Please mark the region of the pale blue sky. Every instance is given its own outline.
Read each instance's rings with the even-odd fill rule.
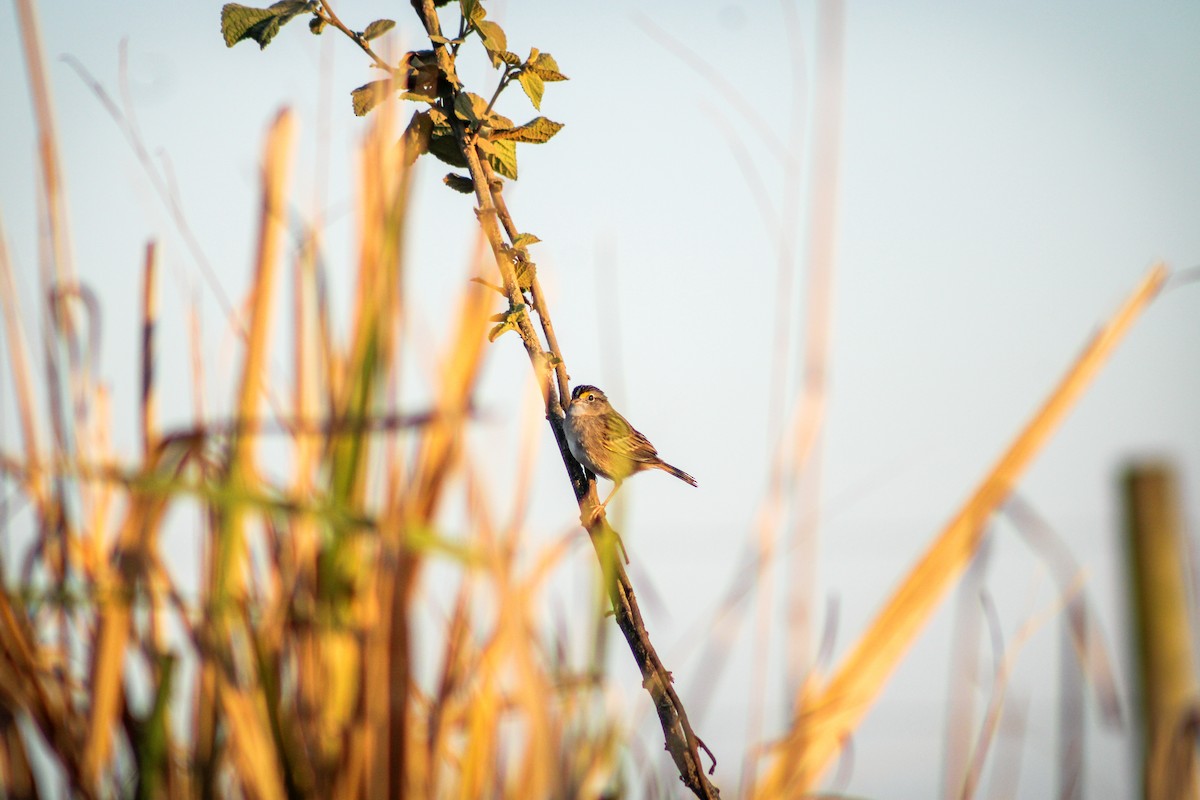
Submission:
[[[1200,6],[1171,2],[1138,11],[1130,4],[873,2],[848,7],[831,382],[826,436],[818,597],[840,597],[839,653],[855,638],[894,583],[978,480],[1105,316],[1158,258],[1179,269],[1200,265]],[[765,485],[776,254],[723,131],[733,129],[749,151],[777,208],[785,192],[783,170],[729,99],[646,32],[645,18],[699,54],[739,89],[780,140],[807,133],[788,113],[812,88],[792,84],[784,17],[775,3],[522,3],[492,4],[517,53],[531,46],[553,53],[571,82],[549,86],[541,113],[568,125],[549,146],[522,149],[521,176],[508,201],[519,226],[544,240],[535,250],[573,379],[599,384],[669,460],[699,478],[698,490],[654,473],[623,488],[624,534],[635,558],[635,580],[652,581],[663,601],[648,608],[649,624],[684,696],[716,693],[713,711],[695,727],[721,757],[728,794],[745,744],[746,656],[718,687],[699,686],[694,661],[671,659],[677,638],[705,619],[736,572]],[[294,105],[302,122],[296,210],[311,216],[315,145],[325,136],[333,159],[325,207],[332,226],[327,261],[342,305],[350,242],[348,157],[364,125],[350,114],[348,91],[373,76],[350,43],[288,27],[264,53],[247,42],[227,51],[218,31],[219,3],[67,3],[41,4],[79,274],[98,293],[105,312],[102,369],[114,388],[114,441],[132,453],[140,257],[147,236],[163,238],[164,359],[165,416],[182,423],[191,412],[181,314],[194,290],[202,295],[211,382],[233,375],[237,350],[216,303],[113,122],[61,57],[72,55],[116,94],[118,43],[128,38],[132,95],[146,143],[167,156],[189,220],[230,297],[241,299],[252,255],[257,160],[265,124],[282,104]],[[1124,642],[1116,543],[1115,474],[1128,457],[1150,454],[1174,458],[1189,488],[1200,470],[1200,317],[1195,284],[1159,298],[1034,465],[1020,489],[1072,546],[1111,638]],[[930,797],[939,787],[949,613],[941,613],[919,642],[856,739],[851,793],[880,797]],[[13,8],[0,9],[0,212],[29,308],[36,275],[34,140]],[[442,164],[422,164],[408,285],[421,306],[413,330],[444,330],[443,308],[461,284],[473,235],[470,201],[441,187]],[[1011,688],[1030,700],[1021,797],[1046,796],[1053,767],[1054,628],[1049,626],[1027,646]],[[493,345],[480,398],[494,421],[477,442],[481,456],[514,442],[529,406],[528,366],[515,338]],[[1053,599],[1051,585],[1034,557],[1002,526],[990,586],[1007,634]],[[1124,797],[1132,790],[1127,735],[1089,730],[1089,797]],[[575,509],[546,436],[533,496],[534,539],[568,531]],[[392,15],[396,48],[417,40],[408,3],[342,2],[337,9],[354,26]],[[614,644],[614,677],[634,710],[648,705],[623,650]],[[6,374],[0,448],[17,447]],[[515,120],[535,113],[515,90],[499,107]],[[812,53],[812,6],[799,8],[805,61]],[[576,580],[589,575],[591,553],[581,548],[569,571]],[[481,95],[493,85],[482,68],[463,73]],[[798,283],[791,324],[798,343],[804,306]],[[564,581],[555,592],[574,603],[585,590]],[[446,238],[462,242],[447,259]]]

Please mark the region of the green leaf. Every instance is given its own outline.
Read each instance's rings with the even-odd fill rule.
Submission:
[[[538,53],[534,48],[528,60],[528,68],[545,81],[554,82],[568,80],[567,76],[562,74],[554,58],[549,53]]]
[[[411,165],[421,155],[430,151],[430,141],[433,125],[430,113],[427,111],[415,113],[411,119],[402,137],[401,142],[404,152],[405,165]]]
[[[223,6],[221,12],[221,30],[228,48],[245,39],[251,39],[259,43],[261,49],[265,48],[278,32],[281,26],[299,14],[312,11],[314,6],[307,0],[282,0],[265,9],[256,8],[230,3]]]
[[[536,265],[529,261],[524,259],[519,259],[514,268],[515,275],[519,289],[523,292],[529,291],[536,276]]]
[[[513,127],[512,120],[500,114],[493,110],[488,114],[486,122],[487,126],[491,129],[509,129]]]
[[[524,125],[507,129],[498,129],[491,132],[490,139],[495,142],[506,141],[529,143],[544,143],[554,136],[565,125],[540,116]]]
[[[429,152],[444,163],[457,168],[467,168],[468,165],[459,148],[457,142],[450,129],[435,126],[431,132],[429,143]]]
[[[523,249],[530,245],[541,241],[536,235],[529,233],[520,233],[513,242],[513,247]]]
[[[460,0],[460,7],[461,15],[473,26],[486,17],[486,11],[478,0]]]
[[[494,142],[494,152],[487,156],[492,167],[499,174],[513,180],[517,180],[517,167],[516,146],[514,142],[507,141]]]
[[[492,320],[499,320],[500,324],[497,325],[490,331],[488,336],[489,342],[493,342],[502,334],[508,330],[517,330],[517,321],[522,313],[525,313],[527,307],[523,304],[519,304],[510,307],[508,311],[503,314],[492,317]]]
[[[502,249],[505,256],[512,265],[519,289],[523,292],[530,289],[536,276],[536,265],[529,259],[528,254],[524,247],[515,244],[511,247],[505,245]]]
[[[465,194],[470,194],[474,193],[474,183],[470,177],[460,175],[453,173],[449,173],[443,178],[443,182],[450,188],[458,192]]]
[[[395,21],[388,19],[373,20],[361,34],[362,39],[369,41],[381,36],[395,26]]]
[[[539,75],[534,72],[526,70],[521,72],[518,77],[518,80],[525,93],[529,98],[534,108],[540,110],[540,104],[543,96],[544,88],[543,80]]]
[[[391,79],[387,79],[368,83],[351,91],[353,109],[356,116],[364,116],[386,98],[392,84]]]
[[[486,100],[477,94],[461,91],[455,99],[455,114],[458,118],[468,122],[473,126],[477,126],[482,120],[483,114],[488,104]]]
[[[221,14],[221,28],[227,47],[231,47],[238,42],[246,38],[253,38],[258,41],[258,36],[251,32],[258,26],[265,22],[274,20],[276,16],[271,10],[253,8],[231,3],[222,7]]]
[[[513,324],[506,322],[495,326],[488,334],[488,339],[490,343],[495,341],[502,334],[509,330],[516,330],[516,328]]]
[[[478,117],[475,113],[474,105],[471,101],[470,97],[471,93],[463,92],[455,96],[454,107],[455,116],[460,119],[472,123],[478,121]]]
[[[436,98],[421,94],[407,91],[399,94],[399,99],[408,101],[429,103],[431,104],[436,102]]]
[[[485,20],[475,21],[475,27],[482,39],[485,48],[491,57],[493,66],[497,66],[502,60],[501,54],[507,51],[507,40],[504,32],[500,25],[494,22]]]

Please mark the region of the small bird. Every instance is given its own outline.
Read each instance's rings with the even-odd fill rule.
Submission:
[[[654,468],[663,470],[695,487],[698,482],[691,476],[659,458],[655,447],[621,415],[613,409],[604,393],[593,385],[579,385],[573,389],[564,427],[570,453],[587,470],[612,481],[614,485],[608,496],[594,513],[594,517],[599,515],[625,479],[638,472]]]

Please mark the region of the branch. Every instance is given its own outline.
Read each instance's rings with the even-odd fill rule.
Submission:
[[[319,0],[319,5],[315,13],[329,24],[338,29],[359,46],[374,61],[375,65],[389,72],[393,71],[392,67],[374,52],[366,39],[358,32],[352,30],[343,23],[326,0]]]
[[[617,623],[625,637],[643,678],[643,686],[651,695],[664,733],[666,747],[676,764],[681,779],[699,798],[719,798],[719,791],[706,777],[699,754],[701,748],[712,762],[708,774],[715,770],[716,760],[711,751],[693,731],[684,706],[673,686],[673,676],[662,662],[652,644],[639,609],[633,587],[621,561],[616,556],[613,543],[619,541],[618,535],[602,517],[588,531],[602,568]],[[593,495],[581,504],[590,510],[596,499]]]
[[[564,416],[568,403],[567,399],[570,395],[568,377],[565,365],[538,277],[535,272],[531,285],[531,292],[534,308],[537,314],[550,351],[557,359],[555,366],[562,409]],[[497,212],[498,217],[511,242],[515,243],[519,232],[508,211],[502,192],[503,184],[495,174],[489,162],[485,159],[480,162],[487,180],[487,185]]]
[[[486,119],[492,110],[495,103],[510,81],[511,73],[506,69],[505,73],[502,77],[497,86],[490,101],[481,115],[481,118]]]
[[[502,240],[498,223],[502,221],[511,241],[518,233],[503,202],[500,183],[476,148],[476,133],[467,130],[454,115],[454,103],[458,90],[448,81],[441,81],[441,102],[469,168],[478,203],[477,216],[492,249],[511,308],[534,307],[556,362],[557,388],[549,380],[550,359],[534,329],[528,311],[517,317],[518,330],[543,394],[548,419],[588,532],[599,559],[616,619],[643,676],[643,685],[654,701],[668,749],[678,768],[681,780],[700,798],[718,798],[720,792],[707,778],[698,752],[702,747],[715,765],[715,758],[691,728],[683,705],[672,685],[672,676],[659,659],[645,628],[630,580],[615,555],[613,542],[619,539],[602,514],[596,517],[597,501],[594,480],[589,480],[568,449],[563,423],[569,396],[565,365],[550,323],[548,306],[535,276],[531,287],[532,303],[527,305]],[[413,6],[431,38],[440,73],[447,76],[455,74],[452,51],[445,44],[433,0],[413,0]]]

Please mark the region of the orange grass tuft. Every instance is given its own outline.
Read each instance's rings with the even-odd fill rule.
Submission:
[[[14,793],[37,782],[17,717],[34,721],[71,792],[85,798],[134,792],[140,796],[352,797],[373,796],[600,796],[615,783],[622,738],[598,708],[596,683],[575,679],[536,626],[543,585],[561,564],[570,540],[559,540],[526,562],[513,556],[518,530],[495,536],[465,445],[493,301],[486,289],[466,280],[448,344],[438,359],[432,409],[408,416],[387,410],[405,354],[401,283],[409,182],[389,109],[377,110],[361,151],[357,288],[344,347],[329,332],[313,253],[321,234],[312,230],[287,271],[282,237],[295,128],[290,112],[278,115],[264,145],[261,212],[239,376],[226,387],[233,418],[162,431],[156,421],[156,245],[145,253],[138,458],[128,462],[113,454],[105,433],[106,405],[94,400],[63,420],[69,437],[46,440],[8,259],[0,238],[0,279],[9,361],[21,420],[23,454],[0,454],[0,467],[33,508],[25,583],[0,593],[0,789]],[[186,600],[171,571],[181,567],[161,544],[181,505],[197,508],[205,557],[194,566],[200,595]],[[453,614],[438,620],[423,593],[422,573],[432,558],[450,561],[459,584]],[[439,533],[440,512],[449,490],[466,483],[468,540],[452,542]],[[432,617],[436,636],[421,647],[442,665],[430,686],[416,672],[416,622]],[[272,345],[274,308],[285,276],[294,275],[292,329]],[[263,433],[282,439],[289,456],[278,483],[260,468]],[[291,346],[295,368],[288,393],[268,379],[269,352]],[[63,364],[75,386],[92,379],[80,359]]]

